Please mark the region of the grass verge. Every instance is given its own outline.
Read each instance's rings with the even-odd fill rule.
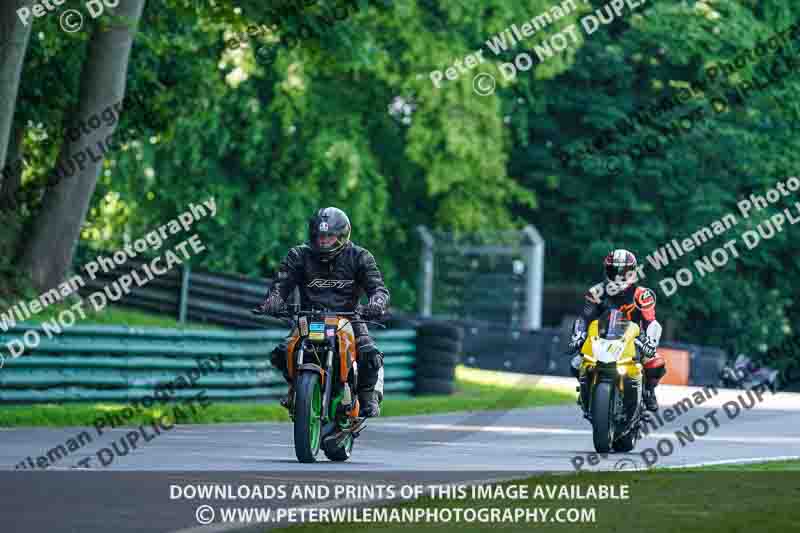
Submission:
[[[462,378],[457,378],[455,394],[447,396],[425,396],[405,398],[387,397],[381,406],[382,416],[401,416],[481,410],[503,410],[515,408],[555,405],[574,402],[574,395],[536,387],[515,387],[479,384]],[[96,418],[105,414],[122,411],[126,404],[68,404],[64,405],[45,404],[41,405],[9,406],[0,411],[0,427],[43,426],[59,427],[72,426],[91,426]],[[289,421],[286,411],[276,403],[213,403],[207,407],[190,416],[187,422],[197,424]],[[147,422],[167,411],[162,407],[153,407],[149,409],[143,409],[128,420],[129,426]]]
[[[403,510],[410,515],[417,509],[439,510],[439,520],[388,523],[391,519],[366,523],[326,523],[282,528],[293,533],[344,533],[364,530],[391,533],[402,533],[412,527],[415,532],[482,532],[500,528],[504,532],[552,531],[606,533],[683,533],[690,532],[719,533],[782,532],[796,530],[800,512],[796,503],[800,485],[800,474],[791,472],[779,477],[767,472],[689,472],[650,471],[632,472],[581,473],[576,475],[541,475],[499,485],[505,488],[502,494],[474,494],[468,486],[458,499],[436,499],[428,497],[410,502],[381,506],[402,516]],[[621,494],[620,486],[627,485],[628,499],[573,498],[561,496],[560,487],[578,485],[580,493],[586,496],[591,485],[599,495],[599,485],[616,486],[616,495]],[[498,519],[489,522],[466,518],[456,519],[455,509],[473,512],[493,508],[499,510]],[[509,486],[525,486],[527,495],[508,493]],[[554,498],[546,492],[548,487],[557,487]],[[526,511],[536,514],[529,519]],[[490,511],[481,511],[488,518]],[[447,509],[451,510],[447,521]]]
[[[448,396],[425,396],[406,399],[386,399],[382,405],[382,412],[389,416],[417,415],[464,411],[505,410],[514,408],[533,407],[571,403],[575,403],[575,395],[543,388],[529,386],[523,387],[512,387],[500,385],[489,385],[478,383],[457,377],[455,394]]]
[[[743,472],[755,472],[794,471],[800,471],[800,460],[786,460],[782,461],[772,461],[748,464],[736,464],[714,465],[692,469],[687,469],[687,471],[715,471],[728,472],[732,471]]]

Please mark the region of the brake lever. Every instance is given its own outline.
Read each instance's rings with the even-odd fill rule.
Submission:
[[[354,315],[348,319],[347,317],[347,322],[351,324],[360,323],[374,324],[385,329],[388,327],[383,324],[373,321],[362,319],[361,320],[360,315]],[[337,331],[341,329],[340,327]]]
[[[381,327],[385,329],[387,328],[387,326],[381,323],[374,321],[359,319],[361,320],[351,320],[351,323],[365,323],[375,325]]]
[[[251,314],[262,317],[266,316],[277,319],[286,320],[292,320],[293,316],[290,312],[286,311],[282,311],[278,313],[272,314],[265,311],[258,307],[250,310]]]

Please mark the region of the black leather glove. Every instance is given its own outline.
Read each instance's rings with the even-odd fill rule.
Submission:
[[[365,318],[379,318],[385,313],[386,303],[384,297],[381,295],[376,295],[370,298],[368,305],[359,306],[359,314]]]
[[[586,339],[587,335],[585,332],[577,332],[573,333],[570,342],[568,346],[570,353],[574,354],[578,352],[582,346]]]
[[[638,337],[634,341],[639,351],[644,357],[649,358],[653,357],[656,352],[656,343],[645,334],[643,334]]]
[[[285,301],[277,294],[273,294],[268,296],[266,300],[255,310],[262,314],[275,315],[285,310]]]

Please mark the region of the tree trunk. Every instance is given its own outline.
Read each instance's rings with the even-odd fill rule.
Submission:
[[[11,165],[4,179],[0,178],[0,219],[2,223],[0,227],[0,296],[9,296],[15,292],[18,275],[15,264],[15,258],[18,257],[21,241],[24,237],[23,220],[18,210],[17,196],[20,186],[23,167],[19,165]],[[10,161],[21,161],[23,148],[22,141],[26,132],[26,127],[17,127],[13,132],[7,156]]]
[[[101,120],[99,127],[90,130],[75,141],[65,139],[56,166],[61,169],[80,167],[73,175],[61,170],[59,179],[47,193],[40,214],[35,221],[31,239],[27,244],[21,265],[31,277],[33,283],[40,291],[53,288],[63,281],[70,267],[81,228],[84,222],[102,165],[103,157],[96,157],[105,152],[101,147],[107,138],[113,134],[116,125],[108,126]],[[124,98],[128,63],[137,25],[140,19],[145,0],[127,0],[114,9],[107,8],[101,24],[96,26],[91,38],[81,77],[79,105],[74,120],[88,122],[89,118]],[[94,157],[87,155],[79,166],[72,158],[79,154],[88,154],[90,149]]]
[[[24,6],[30,7],[34,0],[14,0],[0,3],[0,169],[5,169],[7,152],[17,97],[23,63],[32,25],[24,26],[17,17],[16,10]],[[2,172],[0,172],[0,186],[3,180]]]
[[[0,172],[0,213],[4,210],[9,211],[15,211],[18,206],[17,197],[21,184],[21,179],[23,168],[23,141],[26,131],[26,127],[17,127],[11,137],[8,149],[7,156],[9,162],[5,172]],[[2,179],[5,174],[6,178]]]

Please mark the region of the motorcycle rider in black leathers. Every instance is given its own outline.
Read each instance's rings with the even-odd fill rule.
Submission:
[[[655,391],[655,387],[666,372],[664,359],[655,352],[660,340],[662,328],[655,315],[655,296],[650,289],[636,285],[636,280],[640,277],[635,256],[627,250],[619,249],[609,252],[604,261],[605,283],[596,284],[586,293],[583,307],[573,326],[573,334],[569,346],[570,353],[577,353],[586,340],[588,325],[610,307],[618,308],[627,319],[636,322],[641,330],[640,336],[634,341],[638,351],[641,356],[645,380],[642,397],[647,410],[656,411],[658,407]],[[582,356],[578,355],[573,358],[571,366],[573,374],[577,378]]]
[[[358,312],[363,319],[379,319],[386,311],[390,295],[373,255],[368,250],[350,242],[351,226],[348,216],[339,208],[329,207],[318,210],[309,221],[307,243],[291,248],[279,267],[276,279],[259,311],[269,314],[278,313],[285,309],[285,302],[295,288],[299,288],[302,308],[319,307],[333,311]],[[383,353],[378,350],[364,322],[354,322],[353,326],[357,347],[357,358],[359,372],[358,389],[361,416],[374,417],[379,415],[383,394]],[[289,385],[288,396],[280,402],[290,410],[293,391],[287,368],[287,348],[291,335],[272,351],[271,363],[282,372]],[[368,298],[368,305],[358,305],[359,299],[364,292]]]

